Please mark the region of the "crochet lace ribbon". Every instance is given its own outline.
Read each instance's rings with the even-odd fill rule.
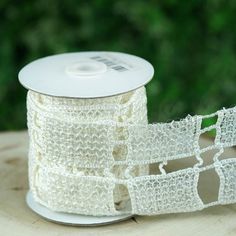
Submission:
[[[168,123],[148,124],[147,120],[146,97],[145,87],[137,90],[117,96],[95,99],[73,99],[53,97],[44,95],[29,91],[27,96],[28,124],[30,140],[29,159],[29,172],[30,188],[36,201],[54,211],[91,215],[117,215],[127,213],[142,215],[149,215],[200,210],[212,205],[236,203],[236,158],[221,159],[224,148],[236,145],[236,107],[229,109],[224,109],[207,116],[188,116],[182,120]],[[204,204],[198,193],[199,176],[202,172],[213,168],[218,175],[220,185],[217,200],[210,203]],[[165,167],[171,161],[193,157],[196,161],[193,166],[168,173]],[[216,130],[216,136],[213,144],[207,147],[201,147],[199,139],[202,134],[211,130]],[[212,163],[205,165],[202,155],[209,150],[216,150]],[[202,120],[208,118],[217,117],[216,123],[206,128],[202,128]],[[160,171],[154,174],[149,173],[149,165],[156,165]]]

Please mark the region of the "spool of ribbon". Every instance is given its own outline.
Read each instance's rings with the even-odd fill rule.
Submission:
[[[236,146],[236,107],[229,109],[224,109],[207,116],[188,116],[182,120],[168,123],[148,124],[146,105],[147,101],[145,88],[135,85],[136,89],[125,91],[119,95],[107,96],[96,98],[73,98],[66,96],[51,96],[53,92],[44,95],[39,87],[28,92],[27,101],[29,134],[30,138],[29,163],[29,170],[30,188],[35,201],[54,211],[97,216],[111,216],[131,213],[129,214],[149,215],[200,210],[209,206],[220,204],[227,204],[236,202],[236,158],[220,159],[225,147]],[[220,187],[217,201],[205,204],[198,193],[199,176],[201,172],[214,168],[220,179]],[[169,162],[194,156],[197,163],[190,167],[168,173],[165,167]],[[211,146],[202,148],[199,143],[200,134],[216,129],[216,136],[214,142]],[[205,165],[201,154],[213,149],[217,150],[213,163]],[[217,122],[209,127],[202,128],[202,119],[217,116]],[[149,164],[155,164],[159,170],[159,174],[149,174]],[[99,55],[95,59],[108,66],[109,60],[105,59]],[[126,67],[135,68],[137,74],[138,69],[129,62]],[[94,93],[103,91],[98,89]],[[20,77],[25,78],[25,73]],[[111,63],[110,68],[115,67]],[[80,81],[75,83],[84,83]]]

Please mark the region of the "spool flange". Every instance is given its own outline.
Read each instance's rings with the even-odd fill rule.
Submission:
[[[77,53],[68,53],[45,57],[34,61],[25,66],[19,73],[19,80],[22,85],[28,89],[44,94],[52,96],[75,98],[92,98],[105,97],[125,93],[138,88],[148,83],[152,79],[154,72],[153,66],[145,60],[139,57],[128,54],[115,52],[81,52]]]
[[[42,217],[49,221],[54,222],[60,224],[76,226],[93,226],[106,225],[115,223],[119,222],[132,218],[132,214],[128,214],[113,216],[90,216],[75,214],[65,213],[52,211],[44,206],[36,202],[33,197],[32,193],[29,190],[26,196],[26,202],[29,207],[29,208]]]

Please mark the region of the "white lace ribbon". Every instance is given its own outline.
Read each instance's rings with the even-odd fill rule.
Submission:
[[[146,97],[145,87],[141,88],[126,94],[106,98],[92,99],[73,99],[52,97],[29,91],[27,99],[28,115],[28,124],[30,139],[29,164],[29,171],[30,187],[36,201],[53,210],[58,211],[90,215],[116,215],[129,212],[134,214],[147,215],[200,210],[211,205],[232,203],[236,202],[236,158],[220,159],[221,155],[226,147],[236,146],[236,107],[229,109],[224,109],[208,116],[188,116],[182,120],[168,123],[148,124],[147,120]],[[199,174],[204,171],[215,169],[220,181],[218,200],[204,205],[198,193]],[[169,173],[165,170],[168,162],[179,159],[192,157],[196,158],[196,165]],[[213,129],[217,130],[214,142],[211,146],[202,148],[199,143],[200,135]],[[214,158],[214,162],[205,166],[202,154],[210,150],[217,150]],[[201,128],[203,119],[209,118],[214,116],[218,117],[216,124],[206,128]],[[149,174],[149,164],[157,165],[161,173]]]

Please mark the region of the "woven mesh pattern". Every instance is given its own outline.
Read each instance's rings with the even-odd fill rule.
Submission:
[[[196,192],[197,187],[198,175],[193,169],[185,169],[187,170],[171,173],[167,175],[138,177],[136,178],[128,184],[131,194],[131,200],[133,204],[133,209],[137,214],[146,215],[150,215],[158,213],[185,212],[203,208],[203,204],[198,195],[197,190]]]
[[[90,214],[90,212],[95,211],[99,215],[116,213],[115,208],[113,200],[112,201],[113,196],[114,182],[106,178],[81,176],[56,173],[54,173],[58,171],[46,170],[43,168],[39,168],[37,175],[37,188],[36,186],[37,196],[38,200],[52,209],[58,211],[64,211],[72,213],[80,212],[80,214]]]
[[[236,202],[236,159],[230,159],[226,160],[222,160],[221,163],[221,164],[217,169],[217,170],[222,179],[219,194],[219,199],[220,203],[225,204],[233,203]]]
[[[29,91],[27,100],[28,114],[28,123],[30,139],[29,164],[29,173],[30,187],[36,201],[55,211],[92,215],[116,215],[129,212],[134,214],[147,215],[200,210],[210,205],[225,204],[236,202],[236,163],[234,159],[220,160],[220,156],[226,147],[236,146],[236,108],[224,109],[207,116],[188,116],[183,120],[167,123],[147,124],[146,95],[144,86],[135,91],[113,97],[96,99],[71,99],[59,98],[42,95]],[[204,204],[200,198],[198,192],[199,173],[209,169],[215,169],[220,179],[220,189],[217,201],[209,204]],[[189,168],[167,173],[165,167],[170,161],[195,156],[196,164]],[[201,148],[199,142],[200,135],[213,129],[217,130],[214,143],[210,146]],[[207,166],[203,165],[202,154],[213,149],[217,151],[214,157],[214,163]],[[217,115],[217,123],[207,128],[201,129],[202,120]],[[149,166],[152,163],[159,166],[159,174],[149,175]]]

